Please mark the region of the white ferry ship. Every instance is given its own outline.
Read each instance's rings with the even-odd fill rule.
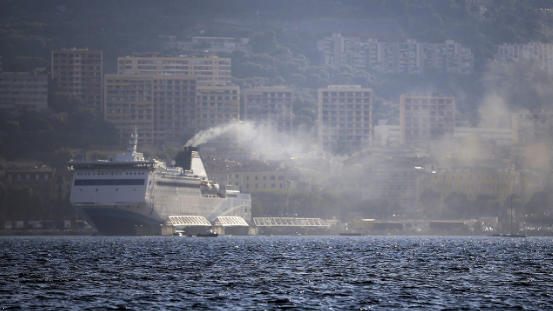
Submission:
[[[143,154],[136,151],[137,140],[135,134],[127,152],[118,154],[114,161],[69,162],[69,166],[74,170],[74,179],[70,197],[70,202],[87,222],[96,228],[100,235],[135,235],[136,226],[160,225],[167,222],[170,216],[203,216],[211,223],[219,216],[240,216],[249,223],[251,219],[251,198],[249,194],[243,194],[236,190],[220,191],[219,186],[208,178],[196,148],[185,147],[183,160],[179,167],[167,167],[165,163],[154,160],[145,160]]]

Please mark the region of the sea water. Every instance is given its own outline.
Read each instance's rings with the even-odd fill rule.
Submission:
[[[476,309],[553,309],[553,238],[455,237],[410,237],[251,236],[245,237],[194,238],[184,237],[0,237],[0,308],[41,309],[158,309],[257,310],[294,309],[305,310]]]

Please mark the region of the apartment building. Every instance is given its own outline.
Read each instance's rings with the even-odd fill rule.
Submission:
[[[196,100],[197,84],[196,77],[192,76],[177,76],[157,75],[153,77],[153,97],[154,101],[153,118],[153,138],[155,141],[160,140],[178,140],[186,136],[191,136],[195,134],[197,130],[197,111]]]
[[[105,113],[106,120],[112,122],[119,131],[121,140],[128,139],[136,127],[139,132],[139,140],[145,142],[153,142],[157,140],[178,139],[186,135],[190,135],[196,133],[196,78],[192,76],[139,75],[135,74],[106,74],[105,79],[105,100],[106,104]]]
[[[160,56],[156,53],[150,54],[142,54],[136,53],[132,56],[118,57],[118,74],[125,74],[156,75],[188,75],[197,77],[197,85],[226,84],[231,82],[231,58],[220,58],[215,55],[203,55],[196,57],[189,57],[185,55],[177,57],[170,57]]]
[[[345,153],[361,149],[370,145],[372,133],[372,89],[368,88],[363,88],[359,85],[330,85],[326,88],[318,90],[318,143],[321,150],[332,152]]]
[[[48,76],[43,74],[24,72],[0,72],[0,110],[28,109],[37,110],[43,110],[47,108],[48,90]]]
[[[453,138],[454,134],[455,121],[454,117],[455,107],[455,100],[453,96],[440,93],[408,93],[400,96],[400,143],[405,144],[427,143],[431,140],[435,140],[445,138]]]
[[[525,113],[512,113],[512,125],[513,143],[518,144],[526,145],[534,143],[544,143],[553,144],[553,113],[547,113],[543,112],[537,113],[532,113],[529,112]]]
[[[96,112],[101,112],[103,107],[102,102],[102,76],[102,51],[96,50],[81,49],[71,48],[72,49],[53,50],[51,54],[52,59],[51,64],[51,78],[56,84],[58,91],[68,93],[80,97],[84,103],[84,108]]]
[[[505,61],[508,60],[512,61],[529,60],[533,60],[538,63],[539,67],[543,70],[550,72],[553,72],[553,44],[535,43],[530,43],[526,44],[511,44],[495,45],[496,53],[495,55],[497,59]]]
[[[292,133],[293,112],[292,95],[293,89],[282,86],[274,86],[272,87],[261,87],[251,88],[243,90],[244,106],[244,119],[250,121],[272,125],[278,132],[285,133]]]
[[[154,110],[153,77],[130,74],[123,75],[117,74],[106,74],[104,78],[105,80],[105,107],[104,111],[105,119],[114,124],[118,131],[122,141],[128,140],[134,132],[136,127],[139,134],[139,143],[149,142],[153,142]]]
[[[383,73],[422,73],[428,69],[434,69],[440,72],[453,72],[467,74],[473,72],[474,59],[471,50],[452,40],[447,40],[443,43],[436,44],[424,43],[418,43],[413,39],[409,39],[405,42],[379,42],[375,39],[362,39],[358,37],[343,37],[339,34],[333,34],[332,37],[326,37],[317,43],[317,49],[323,53],[325,64],[332,65],[349,65],[353,67],[364,69],[370,68]]]
[[[216,126],[233,122],[238,122],[240,118],[240,90],[238,86],[230,85],[208,85],[206,86],[198,86],[196,91],[197,113],[197,131],[208,129]]]

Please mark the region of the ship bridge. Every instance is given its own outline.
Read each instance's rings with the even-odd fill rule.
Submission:
[[[261,227],[329,227],[330,225],[325,221],[320,218],[309,218],[287,217],[254,217],[253,220],[256,226]]]

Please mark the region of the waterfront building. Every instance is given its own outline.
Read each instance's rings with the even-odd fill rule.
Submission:
[[[456,192],[465,194],[469,200],[474,200],[481,195],[487,195],[496,198],[502,205],[510,194],[521,195],[521,174],[513,170],[509,167],[492,166],[484,167],[455,167],[436,168],[431,174],[430,181],[430,187],[435,191],[439,193],[443,202],[451,193]]]
[[[425,144],[430,141],[444,138],[448,139],[453,138],[454,132],[455,119],[454,115],[455,111],[455,98],[450,95],[446,95],[442,93],[409,93],[400,96],[400,143],[405,144]]]
[[[198,86],[196,90],[196,95],[197,111],[196,115],[197,121],[197,131],[208,129],[220,125],[227,124],[233,122],[238,122],[240,118],[240,90],[238,86],[232,85],[205,85],[203,86]]]
[[[32,195],[38,197],[41,207],[44,208],[50,200],[54,198],[55,181],[56,183],[55,175],[56,169],[48,167],[44,165],[34,167],[10,167],[4,170],[2,178],[2,183],[9,189],[16,186],[22,187],[27,186],[32,190]]]
[[[372,133],[372,89],[368,88],[363,88],[359,85],[330,85],[326,88],[318,90],[318,143],[321,150],[337,153],[346,153],[360,150],[370,145]]]
[[[190,56],[183,55],[176,57],[159,56],[157,53],[145,54],[134,53],[132,56],[118,57],[118,74],[125,74],[154,75],[188,75],[197,77],[197,85],[201,85],[226,84],[231,82],[231,58],[220,58],[215,55],[207,54],[206,55]]]
[[[88,50],[87,48],[81,49],[72,48],[70,49],[52,50],[51,57],[52,57],[51,66],[51,78],[56,83],[57,91],[66,93],[80,97],[84,103],[84,109],[96,112],[101,112],[103,107],[102,102],[102,79],[103,75],[102,66],[102,51],[98,50]]]
[[[245,167],[230,169],[216,169],[208,170],[207,172],[211,179],[223,186],[235,186],[240,188],[242,192],[247,193],[264,190],[306,190],[308,189],[299,188],[302,181],[300,177],[303,176],[299,169],[274,167],[272,168],[265,167],[261,168],[255,168],[256,167]]]
[[[48,96],[48,76],[43,74],[24,72],[0,72],[0,110],[13,110],[20,109],[43,110],[47,108]]]
[[[250,121],[260,124],[267,124],[271,126],[279,132],[284,133],[291,134],[292,130],[293,111],[292,95],[294,89],[282,86],[274,86],[270,87],[256,87],[243,90],[244,108],[244,119]]]

